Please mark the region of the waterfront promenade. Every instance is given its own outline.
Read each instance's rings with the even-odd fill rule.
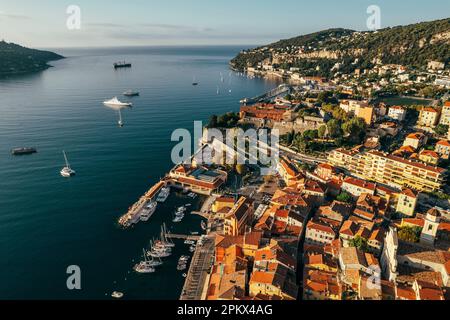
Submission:
[[[215,244],[215,236],[211,235],[206,237],[205,237],[202,244],[198,244],[192,260],[191,264],[181,295],[180,300],[204,300],[206,297],[206,292],[210,274],[213,263]]]

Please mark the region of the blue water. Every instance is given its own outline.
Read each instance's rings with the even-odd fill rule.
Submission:
[[[151,238],[157,236],[162,223],[166,222],[172,231],[183,233],[199,230],[200,217],[189,216],[178,226],[171,222],[174,208],[190,201],[174,194],[155,214],[148,223],[127,231],[119,229],[116,225],[117,218],[171,167],[170,154],[173,144],[170,140],[172,131],[177,128],[193,129],[193,120],[207,121],[211,114],[238,110],[240,98],[255,96],[277,85],[261,79],[251,80],[228,71],[228,61],[243,48],[223,47],[162,48],[85,49],[55,50],[69,58],[53,63],[54,68],[32,75],[0,80],[0,299],[106,299],[113,290],[123,291],[129,299],[178,299],[184,280],[176,268],[178,255],[189,253],[182,243],[177,245],[176,253],[156,274],[143,276],[132,273],[132,267]],[[133,98],[134,108],[122,111],[126,127],[117,128],[118,112],[102,106],[102,101],[120,94],[128,88],[141,91],[141,97]],[[69,265],[80,265],[82,291],[69,291],[66,286],[66,270]],[[77,172],[77,177],[68,180],[58,176],[63,164],[62,150],[66,150],[72,166]],[[39,152],[32,156],[13,157],[9,154],[12,147],[35,146]],[[111,64],[120,60],[133,62],[133,68],[114,71]],[[201,85],[192,87],[193,76]],[[224,82],[220,82],[220,71],[224,76]],[[221,92],[217,95],[217,85]]]

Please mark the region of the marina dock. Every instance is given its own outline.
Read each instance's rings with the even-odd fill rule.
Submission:
[[[196,235],[192,235],[174,234],[166,234],[166,238],[172,239],[183,240],[187,240],[198,241],[200,238],[200,236]]]

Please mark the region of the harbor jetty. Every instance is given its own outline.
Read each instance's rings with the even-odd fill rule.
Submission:
[[[154,200],[162,188],[166,187],[168,181],[162,180],[156,184],[147,191],[132,207],[130,207],[126,214],[119,218],[119,225],[125,228],[127,228],[139,221],[140,212],[143,210],[148,203]]]

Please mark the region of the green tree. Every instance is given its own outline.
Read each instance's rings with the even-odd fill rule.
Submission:
[[[420,240],[420,236],[422,231],[422,227],[411,227],[407,226],[407,227],[400,228],[398,231],[398,238],[404,241],[414,243],[418,243]]]
[[[239,114],[231,112],[224,114],[219,116],[216,121],[216,127],[221,128],[232,128],[237,126],[238,122],[240,119]],[[215,119],[210,119],[213,120]]]
[[[308,148],[308,141],[304,138],[302,134],[298,134],[294,139],[293,145],[301,152],[306,152]]]
[[[338,195],[336,199],[341,202],[350,203],[354,202],[352,197],[349,193],[345,192],[342,192],[342,193]]]
[[[308,130],[303,133],[303,138],[307,140],[314,140],[318,138],[318,130]]]
[[[356,237],[350,240],[349,243],[350,247],[354,247],[364,252],[367,252],[368,250],[368,244],[366,239],[361,237],[362,236],[356,236]]]
[[[444,125],[440,124],[436,126],[434,130],[436,134],[437,134],[441,136],[447,135],[447,134],[449,130],[449,126],[448,125]]]
[[[207,127],[210,128],[217,128],[218,123],[218,119],[217,115],[212,115],[210,118],[209,122]]]
[[[325,125],[321,125],[323,126],[319,127],[318,132],[318,137],[322,139],[326,137],[327,130],[327,126]]]
[[[367,126],[364,120],[360,118],[353,118],[342,124],[342,129],[347,136],[348,134],[348,139],[353,143],[357,144],[362,142],[366,136],[366,132]]]
[[[342,134],[341,126],[339,121],[335,119],[331,119],[333,120],[328,121],[327,125],[328,133],[331,138],[337,138],[342,137],[343,133]]]

